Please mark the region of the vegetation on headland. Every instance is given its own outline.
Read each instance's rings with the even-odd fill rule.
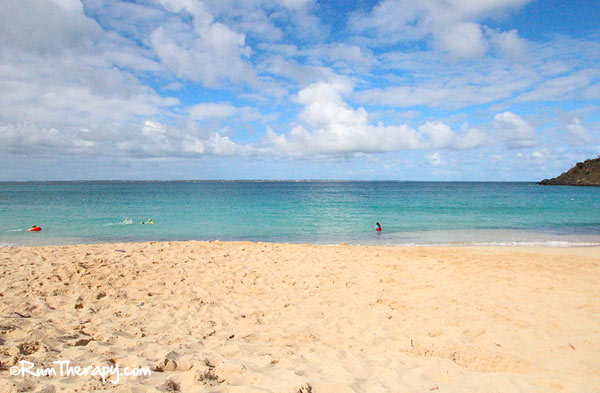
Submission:
[[[557,177],[549,179],[545,179],[538,183],[542,185],[564,185],[587,186],[600,186],[600,157],[593,159],[589,159],[583,162],[580,162],[566,172]]]

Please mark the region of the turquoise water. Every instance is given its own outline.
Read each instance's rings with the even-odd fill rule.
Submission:
[[[248,240],[252,241],[371,244],[524,244],[579,245],[600,244],[600,188],[584,187],[545,187],[527,183],[399,182],[343,182],[309,181],[295,182],[203,181],[149,182],[58,182],[0,183],[0,246],[159,240]],[[41,226],[44,231],[35,233],[25,231],[34,224]],[[383,232],[379,235],[373,230],[376,220],[382,224]],[[155,225],[140,225],[141,220],[153,218]],[[123,219],[131,219],[134,224],[122,224]]]

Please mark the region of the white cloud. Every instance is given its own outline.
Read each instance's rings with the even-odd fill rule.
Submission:
[[[92,140],[86,139],[86,131],[80,130],[71,130],[68,132],[59,132],[56,128],[44,129],[28,123],[14,125],[10,124],[0,125],[0,152],[12,154],[28,156],[33,155],[54,155],[77,154],[88,154],[94,151],[98,143]]]
[[[0,125],[8,137],[4,141],[6,151],[24,152],[28,143],[32,146],[31,150],[57,154],[68,154],[101,145],[101,140],[124,131],[140,117],[156,116],[179,102],[176,98],[161,97],[151,88],[141,83],[131,70],[120,69],[114,62],[114,54],[106,48],[120,47],[120,53],[125,53],[141,64],[146,52],[129,42],[110,34],[106,34],[96,22],[84,14],[81,4],[75,1],[54,3],[25,1],[16,2],[0,2],[0,63]],[[80,135],[80,129],[88,129],[87,135]]]
[[[408,53],[394,52],[386,55],[380,62],[380,67],[386,67],[392,72],[399,72],[405,76],[397,82],[386,83],[383,87],[370,87],[356,93],[358,102],[405,108],[419,106],[456,109],[475,104],[481,104],[511,98],[515,93],[531,86],[542,77],[537,70],[498,60],[488,60],[466,65],[453,64],[450,68],[442,55],[430,52]]]
[[[215,21],[214,16],[208,12],[202,2],[191,2],[183,0],[163,0],[162,4],[169,10],[182,16],[157,28],[150,36],[150,41],[160,60],[178,77],[201,83],[209,87],[217,87],[222,83],[230,81],[255,83],[256,76],[251,65],[247,60],[251,53],[251,48],[245,44],[245,35],[231,30],[228,26]],[[185,17],[185,13],[192,16],[190,23]]]
[[[521,95],[516,99],[521,102],[536,101],[546,101],[577,98],[573,93],[591,85],[594,80],[600,78],[600,69],[593,68],[576,71],[568,75],[559,77],[545,81],[532,90]]]
[[[353,90],[351,85],[348,81],[338,80],[330,83],[322,82],[313,84],[299,92],[297,101],[305,106],[299,117],[305,122],[314,128],[310,132],[301,125],[296,126],[287,134],[276,135],[270,128],[267,132],[267,138],[276,151],[292,156],[325,155],[345,155],[359,153],[371,153],[418,148],[423,142],[416,131],[404,125],[386,127],[380,124],[375,126],[368,124],[368,116],[364,108],[353,109],[342,98],[342,94],[348,94]]]
[[[480,130],[475,128],[469,128],[459,141],[456,146],[460,149],[471,149],[486,145],[492,143],[491,138],[487,134]]]
[[[435,152],[433,153],[427,157],[430,164],[436,167],[440,167],[445,165],[446,164],[439,153],[440,152]]]
[[[209,87],[215,87],[226,81],[242,81],[245,75],[252,78],[253,74],[252,68],[244,59],[250,55],[250,48],[244,45],[244,36],[230,31],[223,25],[217,23],[212,25],[198,37],[195,33],[177,31],[180,27],[170,27],[161,26],[152,33],[151,40],[153,47],[161,61],[178,77],[201,83]]]
[[[285,80],[279,82],[279,86],[290,87],[289,82],[302,86],[305,86],[317,80],[325,79],[335,76],[334,72],[330,68],[319,65],[304,64],[291,58],[277,55],[274,55],[269,57],[257,66],[261,73],[276,76]],[[287,90],[284,91],[287,95]]]
[[[252,146],[237,144],[229,138],[226,128],[210,131],[184,119],[177,125],[167,125],[164,121],[147,120],[141,128],[139,118],[154,119],[178,118],[171,107],[180,103],[176,98],[162,97],[139,80],[134,71],[165,72],[160,64],[147,57],[147,49],[139,47],[113,32],[107,32],[83,12],[80,2],[63,2],[59,7],[51,2],[0,2],[0,29],[3,33],[0,37],[0,125],[1,151],[6,154],[53,155],[96,154],[108,156],[162,157],[212,155],[252,155],[261,150]],[[244,43],[243,36],[214,21],[211,16],[203,11],[199,3],[177,4],[165,4],[173,14],[165,26],[153,30],[158,43],[190,44],[191,57],[198,55],[198,45],[205,45],[211,56],[219,57],[220,64],[211,57],[210,72],[196,71],[208,83],[215,83],[235,77],[236,61],[251,50]],[[178,110],[197,120],[230,118],[235,115],[245,121],[261,119],[261,112],[251,107],[237,108],[227,103],[205,103]],[[182,23],[180,12],[193,14],[192,25]],[[244,77],[252,77],[252,70],[243,69]],[[177,40],[191,35],[192,43]],[[172,81],[169,88],[180,88],[181,84]],[[158,16],[152,13],[150,20],[157,20]],[[129,69],[120,69],[116,66],[124,66]]]
[[[600,83],[595,83],[595,84],[586,88],[582,90],[581,94],[581,98],[584,99],[600,99]]]
[[[236,113],[236,107],[230,104],[218,103],[204,103],[195,105],[189,108],[189,113],[192,118],[200,120],[210,118],[226,118],[231,116]]]
[[[578,144],[582,144],[589,143],[591,139],[589,132],[579,118],[574,117],[566,121],[565,125],[568,133],[574,143]]]
[[[516,87],[514,82],[508,85],[495,85],[491,84],[480,86],[468,81],[457,80],[439,84],[426,82],[422,84],[417,83],[400,86],[381,88],[373,88],[358,92],[356,95],[359,102],[395,107],[408,107],[423,106],[447,108],[459,108],[470,105],[489,102],[500,99],[510,97],[512,89]]]
[[[371,51],[363,47],[338,42],[336,43],[318,46],[313,49],[299,52],[299,54],[307,54],[316,58],[316,61],[324,60],[333,63],[332,67],[343,72],[348,73],[355,71],[364,71],[369,69],[377,61]]]
[[[207,8],[235,31],[244,32],[253,37],[264,41],[279,42],[286,38],[315,38],[323,35],[323,28],[320,24],[320,19],[312,13],[315,8],[315,0],[247,0],[243,1],[231,0],[205,1]]]
[[[56,4],[52,2],[39,2],[27,0],[21,1],[0,1],[0,26],[2,30],[0,37],[0,47],[4,50],[10,50],[14,55],[23,56],[31,53],[50,56],[62,55],[64,49],[75,50],[84,50],[89,39],[97,35],[102,30],[99,26],[85,16],[79,2],[59,2],[65,4]],[[79,8],[75,5],[79,3]]]
[[[368,123],[368,114],[363,107],[354,110],[342,97],[351,94],[352,86],[347,80],[337,80],[312,84],[298,93],[297,101],[304,106],[298,118],[312,130],[305,129],[304,125],[296,125],[288,134],[277,134],[271,129],[266,130],[268,141],[275,151],[297,157],[316,155],[347,155],[433,148],[450,149],[476,148],[487,142],[487,137],[482,132],[473,129],[460,136],[456,134],[445,124],[428,122],[416,130],[406,125],[395,125],[385,126],[380,122],[375,125]]]
[[[32,124],[0,125],[0,152],[12,155],[37,156],[98,155],[103,157],[112,156],[126,156],[138,158],[185,157],[197,157],[205,155],[224,156],[245,156],[265,153],[266,149],[248,145],[239,144],[233,141],[226,134],[227,130],[212,131],[190,121],[185,121],[176,126],[146,119],[140,128],[121,129],[100,133],[96,130],[65,128],[59,129],[53,128],[45,129]]]
[[[549,149],[545,148],[543,149],[534,151],[526,158],[530,161],[536,164],[541,165],[552,159],[553,155],[551,151]]]
[[[52,3],[23,1],[18,4],[10,2],[0,2],[0,30],[7,33],[0,35],[0,135],[2,153],[13,155],[59,156],[89,154],[109,156],[160,157],[213,155],[241,155],[254,154],[256,148],[237,144],[230,139],[225,128],[215,131],[205,129],[190,121],[181,120],[179,125],[167,125],[164,121],[148,120],[140,127],[140,119],[172,119],[177,117],[172,107],[179,104],[178,99],[161,96],[135,76],[134,70],[161,70],[160,66],[149,66],[141,61],[147,54],[146,50],[102,29],[93,19],[86,16],[78,2],[61,2],[61,7]],[[250,107],[236,108],[229,104],[199,104],[183,110],[196,119],[225,118],[238,114],[245,119],[261,115]],[[208,31],[217,34],[216,41],[227,40],[212,23],[208,25]],[[118,48],[120,54],[131,59],[120,61],[110,48]],[[131,66],[129,70],[118,68],[125,64]],[[30,21],[39,21],[33,29]]]
[[[351,27],[365,34],[374,31],[376,39],[372,43],[392,43],[403,41],[419,40],[433,37],[435,47],[440,47],[449,51],[454,57],[461,58],[480,57],[488,50],[488,42],[478,21],[484,20],[490,16],[515,9],[531,1],[527,0],[462,1],[458,0],[429,0],[416,2],[407,0],[385,0],[377,5],[367,14],[355,14],[351,19]]]
[[[493,123],[498,133],[500,139],[503,140],[508,148],[522,148],[534,146],[538,144],[537,135],[533,127],[533,126],[516,114],[508,111],[495,115]]]
[[[205,1],[204,3],[206,10],[222,23],[226,25],[232,30],[260,41],[275,42],[279,42],[284,38],[285,34],[284,30],[277,24],[276,16],[283,14],[286,15],[302,9],[301,5],[296,9],[286,7],[285,5],[274,2],[259,0],[255,1],[251,0],[242,1],[230,0],[220,0],[216,1]]]
[[[209,155],[225,156],[240,155],[249,155],[259,153],[261,150],[248,145],[241,145],[234,142],[227,136],[219,132],[213,132],[203,128],[192,122],[188,122],[177,127],[154,121],[147,120],[144,124],[139,133],[132,134],[129,140],[116,142],[116,148],[136,157],[179,157]]]
[[[420,127],[419,126],[419,131],[424,134],[428,136],[431,141],[432,147],[438,149],[443,147],[450,146],[454,141],[456,137],[453,131],[446,124],[439,122],[432,123],[428,122]]]
[[[83,11],[83,7],[82,3],[78,0],[50,0],[51,2],[56,4],[63,8],[64,9],[70,12],[80,13]]]
[[[508,32],[504,38],[507,41],[516,40],[512,45],[504,43],[504,49],[495,41],[492,46],[497,49],[483,58],[467,62],[454,63],[449,67],[447,56],[435,51],[420,51],[416,52],[394,51],[383,54],[377,59],[377,69],[388,78],[378,84],[365,82],[363,90],[357,92],[354,98],[361,104],[378,105],[407,108],[421,106],[448,109],[457,109],[477,104],[485,104],[497,101],[503,104],[555,100],[589,100],[600,96],[600,88],[597,65],[600,60],[600,43],[561,38],[546,43],[520,42],[518,37]],[[497,37],[504,34],[487,29],[486,35]],[[506,56],[498,56],[497,52],[502,52]]]
[[[526,55],[529,45],[527,41],[519,36],[517,30],[512,30],[504,32],[498,32],[488,29],[487,32],[493,45],[497,46],[501,52],[510,58],[517,60]]]
[[[441,122],[426,122],[425,124],[419,127],[419,133],[429,138],[429,147],[437,149],[470,149],[478,147],[488,143],[489,140],[486,134],[476,129],[470,128],[462,135],[457,134],[447,125]]]
[[[487,51],[489,46],[484,36],[480,25],[475,23],[458,23],[436,33],[438,42],[456,58],[467,58],[482,57]]]
[[[511,112],[526,112],[540,120],[545,113],[536,113],[539,101],[590,100],[600,98],[599,41],[556,37],[546,41],[526,41],[516,30],[502,31],[486,26],[490,18],[519,7],[529,0],[428,0],[413,2],[406,0],[383,0],[366,14],[352,16],[353,32],[321,23],[314,13],[337,8],[307,0],[239,0],[156,0],[139,2],[58,0],[44,1],[0,1],[0,151],[5,155],[93,155],[113,157],[198,157],[204,155],[254,155],[272,153],[293,157],[318,156],[364,156],[372,153],[422,150],[421,157],[452,164],[453,151],[500,143],[490,149],[538,146],[538,135],[530,122]],[[562,119],[560,132],[539,120],[538,125],[568,138],[587,154],[592,148],[589,143],[596,141],[597,120],[592,114],[572,113]],[[497,112],[491,126],[455,127],[462,122],[480,124]],[[270,123],[279,134],[269,130],[264,136],[254,130]],[[264,145],[235,143],[239,140],[261,140]],[[539,160],[541,156],[523,152],[523,159]],[[514,158],[506,153],[503,163]],[[385,47],[399,41],[407,44]]]

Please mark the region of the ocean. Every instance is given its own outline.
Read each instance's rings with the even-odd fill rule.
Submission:
[[[349,181],[93,181],[85,182],[0,182],[0,246],[47,245],[132,241],[195,240],[236,240],[325,244],[442,245],[537,245],[570,246],[600,245],[600,188],[589,187],[543,186],[522,182],[419,182]],[[27,232],[32,225],[42,226],[42,232]],[[383,230],[380,234],[374,230],[376,221],[382,224]],[[151,218],[154,225],[140,224]]]

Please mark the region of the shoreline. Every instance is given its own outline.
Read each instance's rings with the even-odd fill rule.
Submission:
[[[0,392],[68,390],[115,391],[112,383],[85,376],[56,377],[10,376],[8,370],[23,359],[42,366],[63,359],[80,366],[150,367],[151,376],[121,378],[116,391],[173,392],[369,392],[408,391],[534,393],[591,391],[600,384],[600,253],[598,247],[561,248],[543,247],[416,247],[291,244],[258,242],[190,241],[87,244],[64,246],[0,248]]]
[[[507,249],[514,248],[518,249],[527,248],[548,248],[552,249],[557,248],[600,248],[600,242],[590,241],[579,241],[579,242],[556,240],[534,241],[524,241],[520,242],[512,241],[501,241],[495,242],[491,241],[473,242],[456,242],[440,243],[436,242],[426,243],[394,243],[390,242],[386,243],[357,243],[345,241],[330,243],[325,242],[321,243],[317,242],[301,242],[258,240],[223,240],[219,239],[211,240],[205,240],[187,239],[185,240],[148,240],[81,242],[72,243],[36,244],[38,245],[26,244],[17,244],[5,242],[0,242],[0,249],[23,248],[85,246],[119,244],[189,243],[187,242],[208,243],[240,243],[286,245],[324,246],[333,247],[338,246],[371,247],[416,248],[422,247],[427,248],[496,248]]]
[[[517,252],[563,255],[578,255],[593,258],[597,256],[600,262],[600,244],[571,245],[567,246],[558,245],[516,244],[518,245],[480,244],[418,244],[412,245],[396,244],[355,244],[344,242],[335,244],[305,243],[286,243],[262,241],[227,240],[180,240],[168,241],[138,241],[91,243],[82,243],[58,245],[14,246],[0,247],[0,251],[5,250],[21,250],[56,249],[65,250],[75,248],[110,248],[115,247],[119,250],[129,246],[138,249],[148,246],[175,247],[200,246],[205,247],[217,246],[234,247],[273,247],[277,248],[294,247],[304,247],[314,249],[322,248],[326,249],[339,248],[376,249],[391,251],[429,250],[446,251],[488,251],[501,253],[506,252]]]

